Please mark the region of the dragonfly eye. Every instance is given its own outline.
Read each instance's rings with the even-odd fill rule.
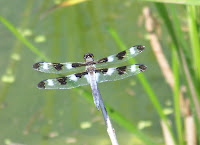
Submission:
[[[95,56],[91,53],[87,53],[84,55],[84,59],[91,58],[93,58]]]

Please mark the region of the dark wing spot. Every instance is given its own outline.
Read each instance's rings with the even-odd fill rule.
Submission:
[[[56,78],[58,82],[62,85],[65,85],[67,83],[66,79],[67,81],[67,77],[59,77],[57,78]]]
[[[39,62],[37,63],[36,63],[32,66],[34,69],[39,70],[40,64],[40,62]]]
[[[117,67],[116,70],[117,70],[119,75],[121,75],[125,73],[127,67],[125,66],[121,66],[123,67]]]
[[[104,58],[103,58],[97,61],[97,63],[104,63],[108,61],[108,58],[106,57]]]
[[[78,67],[85,66],[85,64],[79,63],[72,63],[72,67]]]
[[[83,77],[82,76],[82,73],[76,73],[75,76],[79,78]]]
[[[37,87],[43,89],[45,89],[45,82],[44,81],[40,81],[42,82],[38,83]]]
[[[98,69],[94,71],[96,72],[100,72],[104,74],[107,73],[108,69],[109,68],[105,68],[103,69]]]
[[[145,48],[145,46],[143,45],[137,45],[132,47],[137,47],[137,48],[141,53]]]
[[[119,53],[115,56],[120,60],[122,60],[124,57],[126,53],[126,51],[123,51]]]
[[[63,65],[59,63],[52,63],[53,67],[57,70],[59,71],[62,70]]]
[[[84,72],[80,73],[76,73],[75,76],[79,78],[80,78],[84,75],[88,74],[88,72]]]
[[[141,72],[142,72],[146,70],[147,68],[148,67],[142,64],[140,65],[139,66]]]

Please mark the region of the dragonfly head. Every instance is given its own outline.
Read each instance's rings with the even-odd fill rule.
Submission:
[[[86,53],[84,56],[84,58],[86,63],[89,62],[94,61],[93,57],[95,56],[91,53]]]

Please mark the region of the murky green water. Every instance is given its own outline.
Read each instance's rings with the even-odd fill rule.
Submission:
[[[21,1],[0,1],[0,14],[12,23],[16,27],[26,31],[30,36],[25,37],[51,60],[55,62],[79,62],[83,61],[83,55],[87,52],[93,53],[97,59],[103,57],[113,54],[118,53],[120,50],[107,29],[107,25],[115,30],[128,48],[134,45],[141,44],[146,46],[146,50],[135,58],[137,62],[148,66],[148,70],[144,74],[152,86],[160,100],[164,103],[171,99],[172,94],[164,80],[149,43],[146,37],[146,33],[143,24],[139,26],[139,21],[142,14],[142,8],[151,3],[142,3],[131,1],[123,1],[118,0],[112,1],[92,1],[83,3],[69,7],[59,9],[50,13],[43,19],[39,21],[39,15],[45,10],[52,6],[54,2],[48,1],[19,0]],[[28,49],[27,47],[17,41],[15,36],[11,33],[0,23],[0,76],[4,75],[11,61],[12,63],[11,55],[14,51],[19,56],[20,60],[10,68],[15,71],[12,73],[15,78],[14,82],[6,88],[5,93],[1,92],[2,96],[1,101],[2,103],[0,113],[0,144],[7,144],[11,142],[18,144],[30,145],[47,144],[70,144],[70,142],[76,142],[73,144],[110,144],[109,140],[101,113],[96,110],[94,104],[91,104],[74,89],[68,90],[40,90],[36,88],[37,83],[41,80],[57,76],[36,72],[31,68],[34,63],[42,60]],[[142,120],[151,121],[152,126],[148,127],[143,130],[147,135],[153,138],[158,142],[162,139],[159,118],[149,99],[147,94],[139,82],[136,75],[127,79],[99,84],[99,87],[104,101],[122,114],[136,125]],[[138,141],[135,136],[114,122],[113,123],[120,144],[132,144]],[[0,90],[2,91],[6,83],[0,82]],[[90,86],[84,86],[83,89],[90,91]],[[86,126],[82,128],[81,125]]]

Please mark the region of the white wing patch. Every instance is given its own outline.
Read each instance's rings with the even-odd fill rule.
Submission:
[[[108,58],[108,62],[112,62],[114,59],[114,57],[113,56],[109,56]]]
[[[115,70],[115,68],[109,68],[106,74],[104,75],[112,75],[112,74]]]
[[[136,65],[131,65],[131,72],[135,72],[137,70]]]
[[[90,79],[89,79],[88,75],[83,76],[86,78],[88,83],[90,83]]]
[[[52,79],[48,79],[47,82],[49,86],[54,86],[54,83]]]
[[[130,50],[130,54],[132,55],[135,54],[135,49],[136,48],[132,47],[128,50]]]
[[[47,63],[43,63],[43,69],[47,70],[49,67],[48,68],[49,64]]]
[[[68,76],[70,80],[75,81],[75,82],[79,79],[73,74]]]
[[[100,74],[99,73],[95,73],[96,79],[96,81],[99,81],[99,76]]]
[[[66,65],[67,69],[72,69],[72,64],[68,63]]]

